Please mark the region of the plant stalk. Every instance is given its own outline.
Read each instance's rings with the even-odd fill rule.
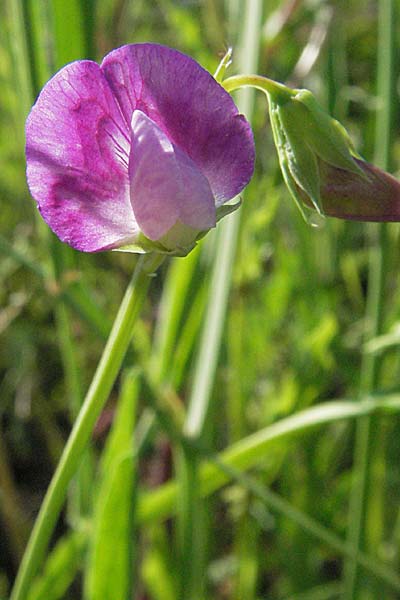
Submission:
[[[24,555],[15,583],[10,600],[26,600],[31,583],[41,564],[66,496],[69,484],[79,466],[84,451],[87,446],[95,424],[106,402],[119,371],[130,342],[134,323],[143,305],[150,282],[150,276],[161,262],[163,257],[150,255],[139,259],[135,270],[122,302],[95,374],[85,399],[44,499]]]
[[[191,439],[204,441],[207,419],[212,409],[212,394],[221,346],[239,230],[240,220],[240,212],[228,217],[218,228],[216,253],[209,291],[209,295],[194,373],[194,377],[184,429],[185,434]],[[182,567],[180,598],[184,600],[196,600],[204,595],[207,528],[204,507],[199,495],[199,476],[200,456],[182,446],[179,464],[181,494],[179,506],[180,544]],[[242,34],[242,46],[239,58],[239,68],[251,72],[257,68],[259,49],[259,34],[262,20],[263,4],[261,0],[246,0],[244,4],[244,14]],[[239,110],[251,119],[253,96],[252,90],[242,90],[237,103]],[[237,88],[230,78],[221,83],[229,92]],[[242,81],[240,87],[245,86]]]

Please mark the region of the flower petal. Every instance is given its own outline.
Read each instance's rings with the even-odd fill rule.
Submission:
[[[215,81],[213,77],[191,58],[175,50],[155,44],[138,44],[124,46],[108,54],[103,61],[101,67],[121,107],[126,123],[130,125],[133,111],[138,108],[151,118],[177,147],[190,157],[207,178],[216,199],[217,207],[238,194],[250,180],[254,166],[254,141],[250,126],[244,117],[240,115],[230,95]]]
[[[83,251],[96,251],[119,246],[124,241],[132,239],[138,231],[130,203],[128,169],[130,133],[100,67],[92,61],[77,61],[66,66],[53,77],[43,89],[27,120],[26,135],[27,175],[29,187],[43,217],[60,239]]]
[[[383,222],[400,221],[400,182],[392,176],[377,167],[362,160],[355,158],[357,165],[366,176],[366,178],[349,171],[335,167],[320,160],[321,180],[321,198],[323,211],[326,215],[351,220]]]
[[[207,230],[216,224],[216,212],[213,195],[207,180],[190,158],[172,144],[165,134],[149,117],[139,110],[135,110],[132,119],[132,127],[131,150],[129,162],[130,194],[133,211],[139,227],[147,237],[154,241],[158,240],[179,221],[196,230]]]

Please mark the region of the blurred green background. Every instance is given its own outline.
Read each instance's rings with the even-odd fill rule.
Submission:
[[[266,100],[262,95],[235,96],[253,123],[257,150],[256,174],[245,192],[239,220],[224,229],[231,242],[232,268],[215,270],[221,259],[221,239],[212,233],[188,259],[173,259],[162,266],[138,325],[123,375],[94,431],[92,449],[87,453],[52,542],[53,553],[29,594],[29,600],[66,598],[160,600],[184,598],[307,600],[394,600],[400,597],[400,460],[399,420],[397,414],[329,423],[296,436],[286,436],[265,451],[244,481],[232,474],[229,483],[196,505],[192,548],[185,559],[185,483],[179,448],[153,414],[155,398],[181,421],[200,379],[209,385],[206,426],[201,431],[203,443],[215,453],[272,424],[319,403],[342,399],[358,402],[372,395],[396,398],[399,388],[400,360],[399,229],[327,220],[312,227],[303,221],[282,182],[269,124]],[[42,85],[63,64],[82,57],[100,60],[109,50],[126,43],[153,41],[172,46],[189,54],[213,73],[229,45],[233,47],[233,62],[228,74],[255,71],[293,86],[311,88],[323,106],[349,129],[360,154],[395,173],[400,157],[398,110],[398,1],[325,0],[156,0],[4,0],[0,7],[0,532],[0,599],[8,596],[33,521],[91,377],[136,258],[116,253],[84,255],[62,246],[41,221],[25,184],[24,120]],[[218,282],[228,297],[227,309],[222,304],[222,338],[214,371],[207,375],[207,353],[199,357],[199,337]],[[172,477],[178,483],[177,503],[155,495],[155,489]],[[133,432],[138,451],[125,476],[118,468]],[[108,434],[112,423],[121,447],[117,459]],[[354,547],[363,550],[364,562],[354,575]],[[368,304],[367,296],[378,298],[377,314]],[[115,416],[117,405],[127,412],[119,424]]]

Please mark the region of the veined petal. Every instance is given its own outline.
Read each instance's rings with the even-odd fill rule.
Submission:
[[[366,177],[361,176],[352,172],[332,166],[320,160],[321,180],[321,197],[323,209],[326,215],[351,220],[385,222],[400,222],[400,182],[392,176],[377,167],[362,160],[354,158],[355,162]]]
[[[254,166],[254,142],[250,125],[238,111],[230,95],[215,81],[213,77],[191,58],[175,50],[155,44],[137,44],[124,46],[108,54],[103,61],[101,67],[120,106],[128,127],[131,122],[133,111],[138,108],[154,121],[173,143],[191,159],[208,180],[218,206],[237,195],[251,179]]]
[[[213,195],[209,183],[191,159],[172,143],[167,136],[149,117],[139,110],[134,110],[131,124],[132,132],[129,162],[130,196],[134,215],[139,227],[148,238],[154,241],[158,240],[179,221],[195,230],[207,230],[216,224],[216,212]]]
[[[53,77],[43,89],[27,120],[26,135],[27,177],[30,190],[37,203],[42,216],[61,240],[80,250],[92,252],[115,247],[134,238],[138,231],[129,199],[129,184],[128,169],[130,134],[107,81],[98,65],[90,61],[77,61],[66,66]]]

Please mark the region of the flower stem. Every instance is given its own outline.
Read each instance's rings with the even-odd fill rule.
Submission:
[[[249,87],[255,88],[264,92],[271,96],[276,103],[281,104],[287,102],[299,92],[280,83],[265,77],[258,75],[236,75],[238,76],[233,76],[223,81],[222,85],[226,91],[230,93],[240,88]]]
[[[150,275],[159,265],[164,258],[150,255],[139,259],[134,274],[125,294],[97,369],[79,414],[66,445],[55,473],[47,491],[25,552],[10,600],[26,600],[30,584],[41,563],[58,517],[64,502],[69,484],[79,465],[83,452],[87,445],[97,419],[104,406],[117,376],[131,339],[133,326],[145,299],[150,282]]]

